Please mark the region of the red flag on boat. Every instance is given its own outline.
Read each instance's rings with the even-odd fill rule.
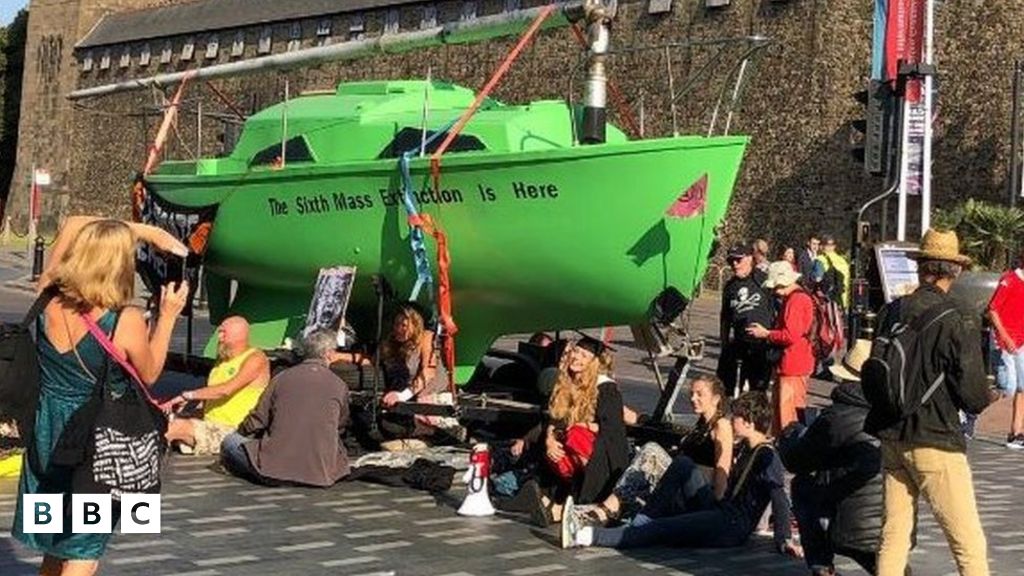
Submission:
[[[703,212],[706,206],[708,181],[708,176],[706,172],[695,182],[680,196],[671,205],[666,212],[668,216],[680,218],[688,218],[694,216]]]

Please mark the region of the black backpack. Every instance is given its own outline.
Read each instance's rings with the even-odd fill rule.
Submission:
[[[874,412],[885,422],[894,423],[907,419],[929,401],[935,392],[945,381],[945,373],[940,374],[933,382],[924,382],[924,371],[929,351],[922,349],[921,336],[943,318],[952,314],[960,314],[952,301],[945,300],[932,306],[910,323],[902,322],[901,299],[890,304],[886,314],[887,321],[873,341],[871,355],[862,366],[861,377],[864,393]]]
[[[38,297],[21,323],[0,323],[0,422],[15,420],[22,445],[28,447],[34,428],[36,411],[38,406],[40,390],[40,371],[36,345],[31,329],[33,324],[45,307],[55,295],[54,290],[46,290]]]

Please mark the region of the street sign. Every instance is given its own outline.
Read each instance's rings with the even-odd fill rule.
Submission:
[[[34,181],[37,186],[47,186],[51,185],[51,176],[48,170],[44,169],[36,169]]]

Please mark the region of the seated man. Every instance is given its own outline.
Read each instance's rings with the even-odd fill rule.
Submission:
[[[257,406],[238,427],[238,431],[227,436],[220,448],[223,465],[233,474],[261,484],[293,484],[323,487],[331,486],[350,472],[347,453],[341,437],[349,423],[349,392],[345,383],[329,369],[328,359],[335,346],[335,335],[328,330],[316,329],[304,339],[301,348],[305,361],[276,375],[261,397]]]
[[[776,548],[781,552],[797,556],[803,555],[799,546],[790,537],[789,501],[784,490],[784,469],[766,434],[772,422],[771,408],[763,392],[747,392],[732,404],[732,425],[735,437],[743,442],[743,448],[731,469],[724,497],[718,501],[705,476],[691,460],[684,456],[677,457],[669,467],[642,510],[629,525],[617,528],[583,527],[579,525],[572,501],[566,503],[561,539],[563,548],[597,546],[623,548],[664,545],[682,547],[733,547],[743,545],[755,529],[761,516],[770,502],[774,519]]]
[[[185,392],[170,402],[171,407],[175,408],[189,401],[201,401],[205,403],[204,419],[178,418],[169,421],[166,437],[169,442],[182,442],[184,453],[193,451],[197,454],[212,454],[217,452],[222,441],[228,434],[234,431],[242,420],[256,405],[270,377],[270,364],[265,354],[260,350],[249,345],[249,324],[244,318],[233,316],[224,320],[218,329],[218,361],[208,376],[206,387]]]
[[[780,455],[788,470],[795,474],[791,487],[794,508],[808,566],[813,576],[830,576],[836,574],[833,562],[836,553],[850,557],[870,574],[876,574],[876,557],[881,537],[883,495],[880,442],[862,430],[870,408],[860,384],[860,368],[871,353],[871,340],[860,339],[847,353],[841,364],[830,367],[834,377],[841,382],[831,393],[832,403],[806,428],[800,423],[790,424],[779,441]]]

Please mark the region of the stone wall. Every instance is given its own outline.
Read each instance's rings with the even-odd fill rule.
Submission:
[[[675,0],[671,14],[649,16],[646,0],[624,0],[613,31],[614,46],[620,48],[759,34],[774,40],[746,72],[747,82],[729,131],[753,137],[723,233],[723,242],[763,235],[778,244],[793,244],[810,231],[834,232],[846,245],[855,208],[881,190],[881,180],[864,176],[849,152],[851,133],[847,124],[860,112],[851,94],[862,88],[868,72],[871,30],[871,2],[736,0],[727,9],[707,10],[702,0]],[[943,3],[937,25],[941,112],[936,132],[934,193],[937,205],[965,196],[1002,198],[1006,174],[1011,65],[1024,35],[1024,0],[968,0]],[[68,210],[125,214],[131,178],[143,163],[145,134],[151,137],[159,117],[138,114],[155,103],[154,93],[140,92],[90,100],[68,113],[61,127],[47,127],[56,148],[66,154],[67,170],[62,185],[70,194]],[[424,77],[429,69],[435,77],[479,88],[515,41],[510,39],[469,46],[451,46],[414,53],[324,65],[283,74],[270,74],[220,81],[216,84],[246,110],[281,100],[286,76],[292,92],[328,88],[345,79]],[[716,54],[712,47],[694,47],[614,55],[610,75],[636,114],[643,108],[645,136],[666,135],[674,132],[667,79],[670,62],[676,91]],[[546,31],[526,52],[495,93],[496,98],[514,102],[566,96],[580,52],[569,29]],[[720,65],[709,80],[678,101],[675,126],[680,133],[706,132],[721,88],[732,89],[729,71]],[[62,86],[100,84],[125,77],[194,66],[194,62],[180,62],[181,46],[189,38],[174,38],[174,61],[164,66],[118,68],[116,48],[109,71],[80,72],[81,56],[67,65]],[[207,113],[228,113],[207,87],[193,86],[179,126],[169,144],[170,155],[184,159],[197,150],[195,108],[198,97]],[[380,34],[388,14],[384,12],[362,14],[365,35]],[[343,14],[331,20],[332,40],[347,40],[353,17]],[[219,123],[206,118],[202,154],[214,154]],[[423,6],[412,6],[401,11],[401,30],[418,28]],[[234,32],[220,33],[218,55],[204,62],[229,61]],[[457,19],[463,2],[438,2],[438,21]],[[292,23],[275,26],[273,51],[286,51]],[[316,43],[318,22],[301,22],[303,45]],[[246,57],[253,56],[261,29],[245,30]],[[500,12],[504,0],[479,1],[479,14]],[[195,60],[205,59],[206,37],[195,36]],[[728,47],[725,62],[734,61],[744,44]],[[27,93],[26,107],[36,106],[42,95]],[[717,118],[720,130],[727,115],[723,103]],[[573,86],[577,99],[582,88],[578,76]],[[154,60],[162,41],[151,45]],[[623,126],[613,109],[610,120]]]

